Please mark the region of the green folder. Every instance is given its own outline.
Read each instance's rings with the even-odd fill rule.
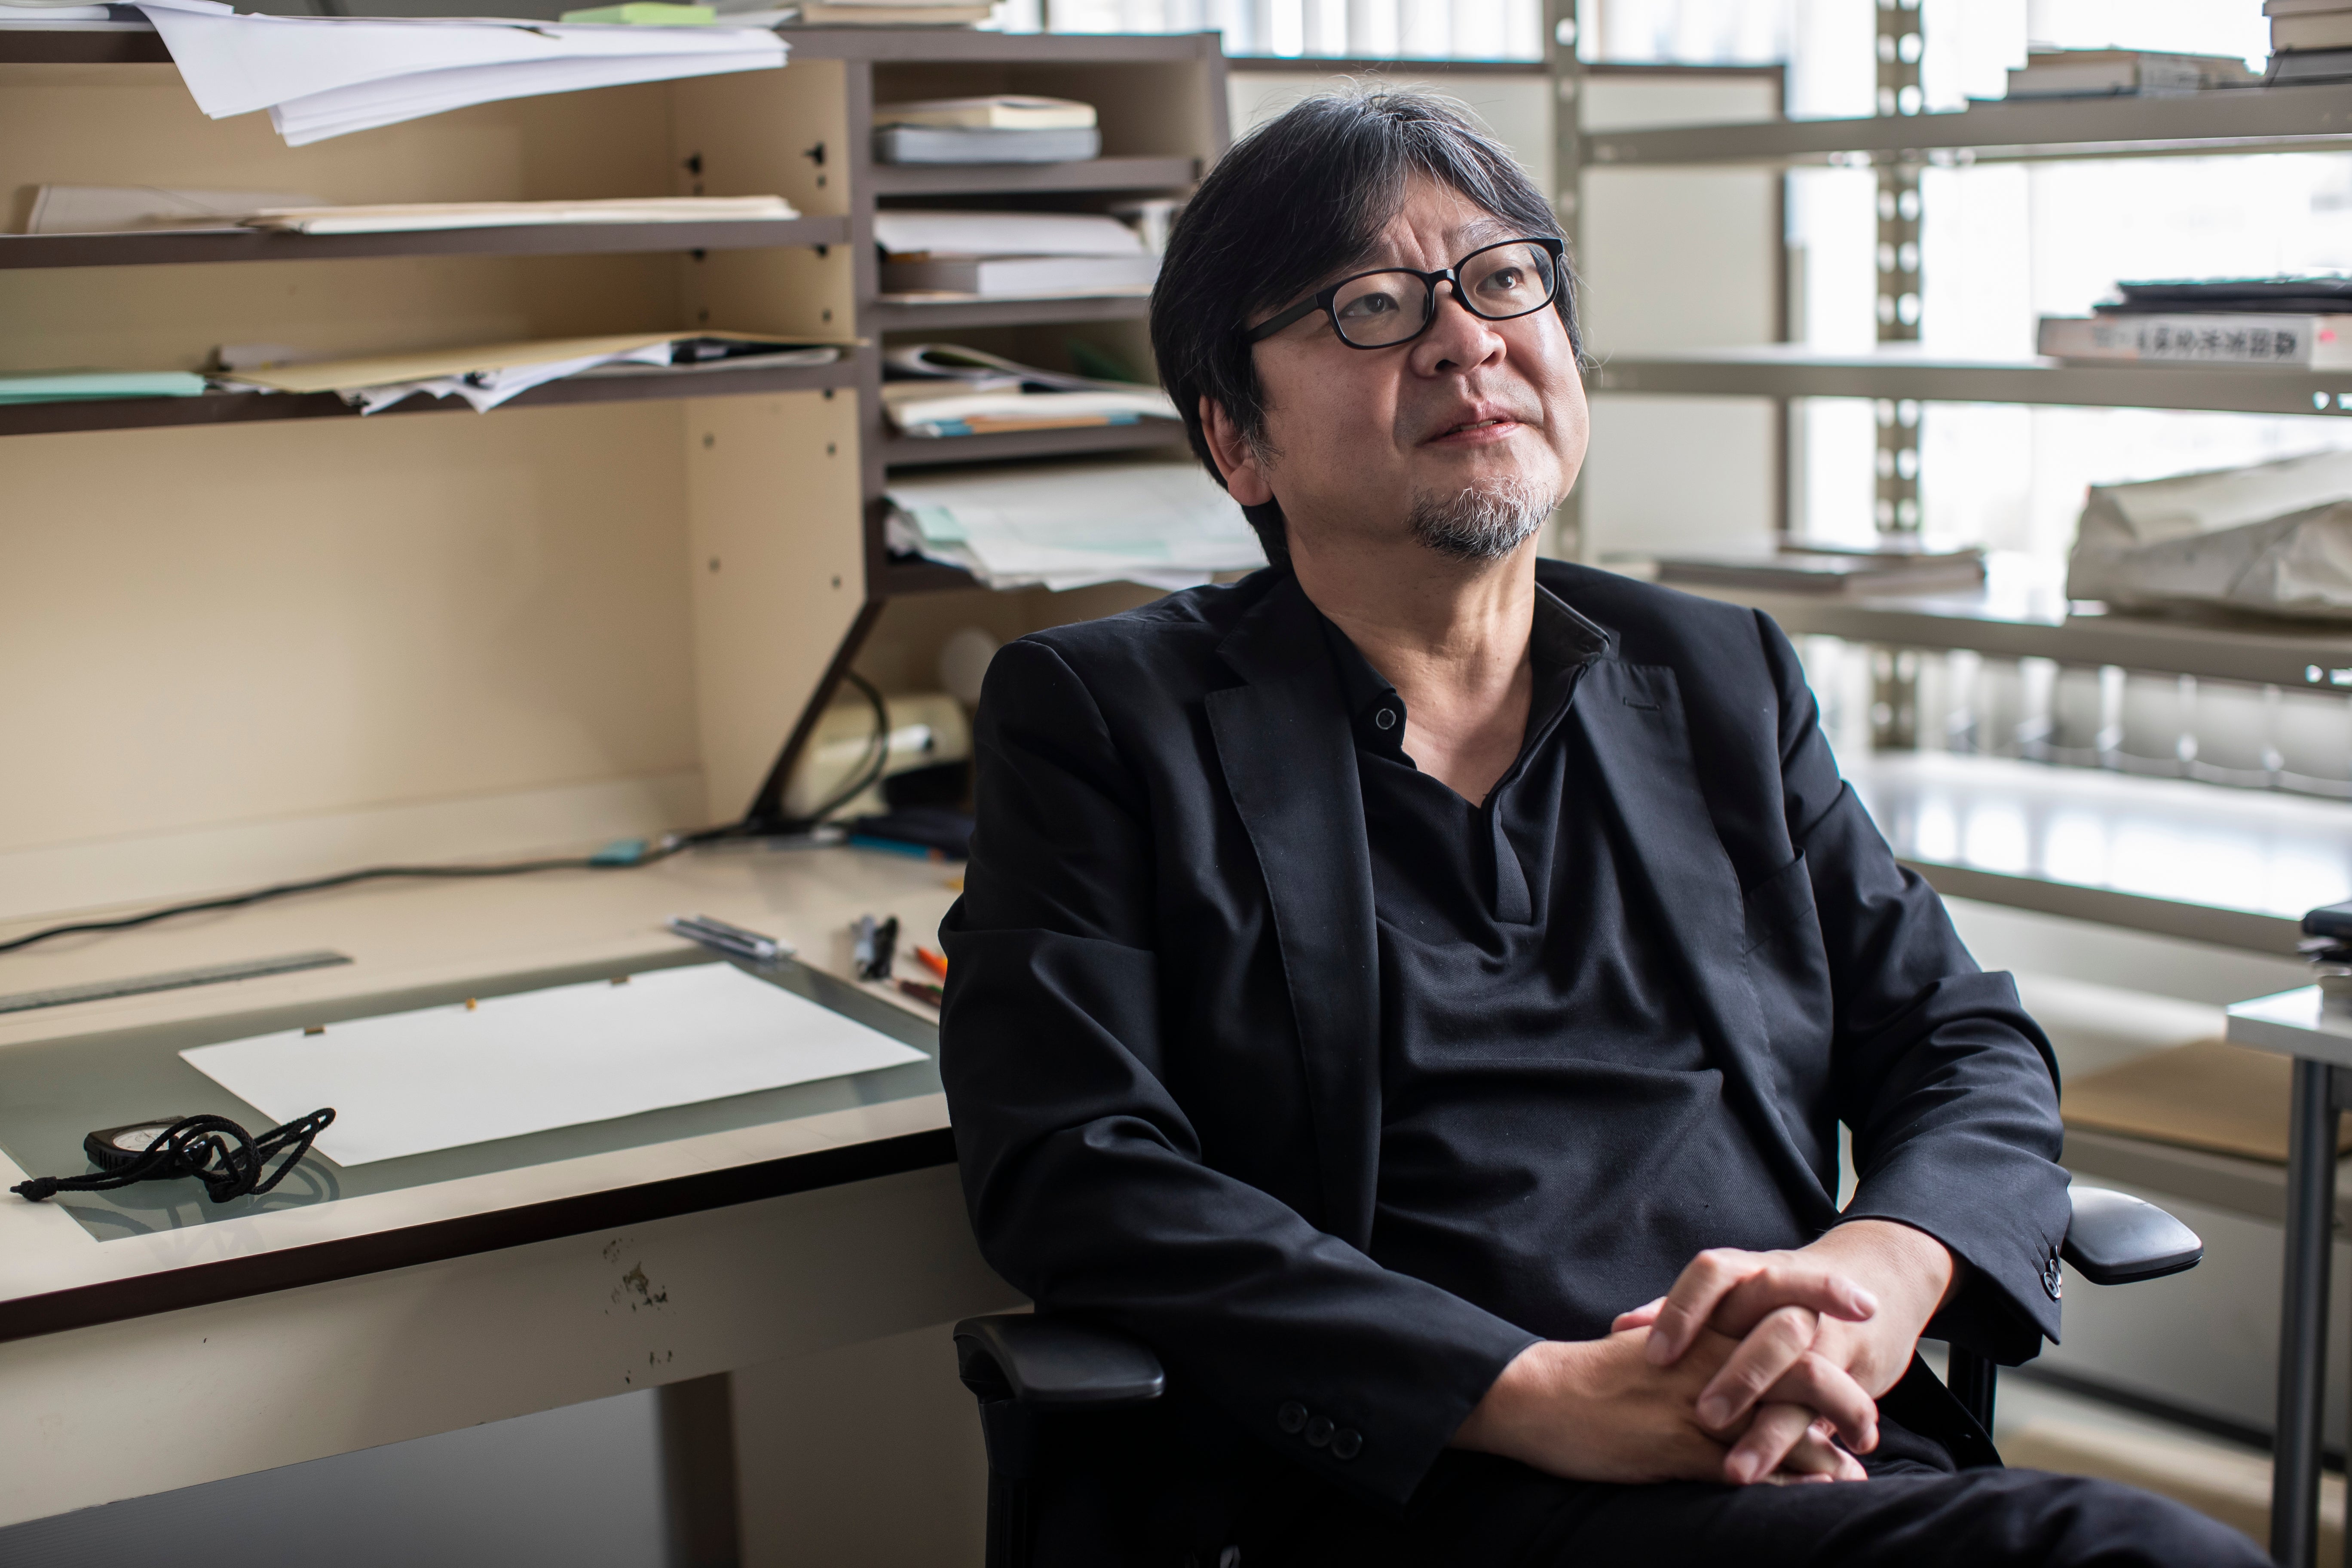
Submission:
[[[655,0],[632,0],[628,3],[562,13],[559,20],[563,23],[595,24],[624,24],[646,26],[698,26],[711,24],[717,16],[713,5],[658,3]]]
[[[199,395],[206,389],[204,376],[185,372],[60,371],[31,374],[0,374],[0,405],[65,401]]]

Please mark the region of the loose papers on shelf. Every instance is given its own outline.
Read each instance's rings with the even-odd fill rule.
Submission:
[[[545,201],[405,204],[369,205],[274,205],[255,210],[244,222],[249,227],[317,235],[375,233],[565,224],[632,224],[767,221],[797,218],[799,212],[780,195],[751,195],[732,197],[676,197]]]
[[[752,334],[703,331],[473,345],[436,351],[222,371],[217,379],[266,391],[296,394],[336,393],[371,414],[422,392],[437,397],[459,396],[481,413],[536,385],[612,365],[672,366],[677,344],[708,340],[718,342],[773,343],[785,353],[741,359],[744,367],[831,363],[841,347]]]
[[[289,192],[69,185],[54,184],[38,186],[26,223],[26,234],[109,234],[167,229],[178,232],[236,232],[246,217],[267,208],[299,208],[323,205],[318,196]]]
[[[887,380],[881,392],[887,416],[903,434],[929,439],[991,433],[1137,423],[1149,417],[1173,421],[1179,417],[1171,400],[1157,386],[1090,378],[1027,365],[959,343],[924,343],[892,347],[884,352]]]
[[[464,17],[394,18],[240,15],[215,0],[143,0],[140,7],[161,34],[199,108],[215,120],[267,109],[285,142],[293,146],[484,102],[606,86],[782,67],[787,46],[772,30],[742,27],[654,28],[604,25],[569,25]]]
[[[316,1143],[320,1153],[347,1167],[927,1060],[923,1053],[858,1022],[725,963],[640,973],[620,984],[599,981],[336,1024],[313,1036],[299,1029],[183,1050],[189,1064],[277,1123],[331,1106],[337,1120]]]
[[[964,567],[993,588],[1041,584],[1057,589],[1125,580],[1171,589],[1202,584],[1216,572],[1252,570],[1266,563],[1261,547],[1236,504],[1196,463],[1121,461],[894,479],[888,486],[891,546]]]

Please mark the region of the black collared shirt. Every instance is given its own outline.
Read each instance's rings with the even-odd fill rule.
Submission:
[[[1683,996],[1637,865],[1625,852],[1598,784],[1584,729],[1570,718],[1580,675],[1607,647],[1599,629],[1538,586],[1533,628],[1534,693],[1522,752],[1480,805],[1418,770],[1402,746],[1407,718],[1403,700],[1335,625],[1322,623],[1354,727],[1377,921],[1383,1115],[1372,1256],[1384,1266],[1435,1283],[1535,1334],[1576,1340],[1604,1334],[1613,1315],[1665,1291],[1681,1264],[1707,1246],[1786,1247],[1807,1238],[1732,1106]]]

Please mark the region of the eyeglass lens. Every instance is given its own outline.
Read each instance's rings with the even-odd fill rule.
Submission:
[[[1426,327],[1435,295],[1421,275],[1406,271],[1372,272],[1344,282],[1333,297],[1331,310],[1342,336],[1349,342],[1363,347],[1385,346],[1410,339]],[[1460,299],[1475,314],[1494,321],[1527,314],[1549,302],[1554,291],[1554,260],[1543,247],[1523,242],[1509,242],[1479,250],[1459,264]]]

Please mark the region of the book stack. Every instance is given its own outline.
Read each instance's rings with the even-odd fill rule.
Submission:
[[[2127,96],[2177,96],[2219,88],[2258,85],[2260,79],[2236,58],[2120,49],[2030,50],[2026,66],[2008,70],[2007,100]]]
[[[1894,541],[1873,549],[1790,539],[1763,550],[1693,553],[1657,557],[1657,582],[1674,585],[1759,593],[1860,596],[1962,592],[1981,588],[1985,576],[1983,552],[1978,548],[1938,549]]]
[[[875,159],[882,163],[972,163],[1076,162],[1096,158],[1101,146],[1094,106],[1068,100],[1016,95],[994,95],[985,97],[919,100],[876,107]]]
[[[1108,215],[886,209],[876,214],[875,238],[882,252],[880,284],[885,300],[908,303],[976,299],[1041,298],[1149,292],[1157,276],[1160,258],[1150,252],[1138,230]]]
[[[2352,368],[2352,278],[2312,277],[2130,282],[2118,284],[2119,299],[2099,304],[2092,317],[2043,317],[2039,323],[2037,351],[2051,357],[2084,362],[2262,366],[2324,370]]]
[[[2265,0],[2263,13],[2270,20],[2273,53],[2265,84],[2276,85],[2352,80],[2352,0]]]

